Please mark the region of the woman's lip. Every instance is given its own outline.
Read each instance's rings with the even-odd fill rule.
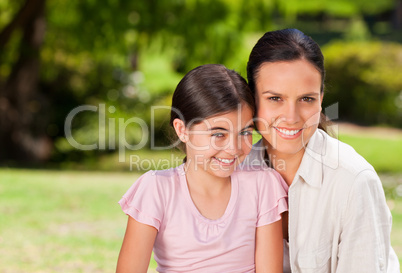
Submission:
[[[295,129],[279,127],[273,127],[277,132],[277,134],[283,138],[288,139],[294,139],[300,136],[303,130],[303,128],[301,129]]]

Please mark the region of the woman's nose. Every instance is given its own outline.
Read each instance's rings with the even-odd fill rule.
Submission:
[[[286,108],[284,110],[283,116],[288,124],[294,124],[300,121],[300,117],[297,105],[296,103],[288,103]]]

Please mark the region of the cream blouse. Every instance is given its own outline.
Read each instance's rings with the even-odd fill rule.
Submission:
[[[390,244],[390,236],[392,221],[391,214],[387,206],[381,182],[373,167],[351,147],[331,137],[322,130],[317,129],[308,144],[300,166],[289,189],[288,195],[289,201],[289,243],[284,242],[284,272],[315,272],[339,272],[344,273],[355,272],[400,272],[398,259]],[[251,152],[243,164],[250,165],[263,165],[264,148],[261,140],[254,145]]]

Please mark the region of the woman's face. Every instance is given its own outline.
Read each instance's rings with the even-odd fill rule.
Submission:
[[[256,80],[257,128],[262,135],[265,143],[269,146],[270,153],[293,154],[304,152],[304,148],[313,134],[317,129],[320,117],[322,97],[321,88],[321,76],[317,69],[310,63],[305,60],[297,60],[293,61],[266,63],[262,64],[257,75]]]

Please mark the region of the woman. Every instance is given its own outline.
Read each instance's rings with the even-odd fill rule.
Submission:
[[[326,132],[322,122],[321,106],[324,93],[324,59],[319,47],[312,39],[296,29],[287,29],[265,33],[256,44],[250,54],[247,69],[249,85],[257,105],[256,126],[263,139],[255,145],[247,159],[247,164],[267,164],[275,169],[282,175],[289,187],[289,212],[283,218],[284,248],[284,272],[399,272],[399,263],[395,253],[390,245],[391,215],[387,206],[381,182],[372,166],[368,163],[349,146],[329,136]]]

